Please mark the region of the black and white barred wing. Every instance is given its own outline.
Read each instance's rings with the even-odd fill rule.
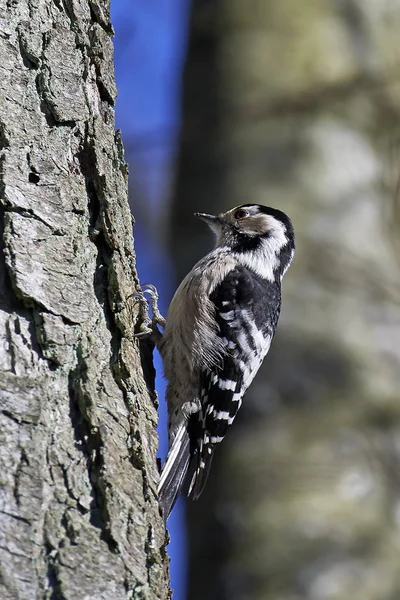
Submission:
[[[197,440],[197,464],[189,491],[195,498],[199,497],[205,485],[215,447],[224,437],[229,427],[233,422],[242,402],[243,395],[251,383],[269,349],[277,324],[280,308],[280,285],[266,281],[245,267],[239,267],[230,272],[210,296],[215,307],[219,333],[225,352],[220,364],[202,373],[200,390],[202,410],[199,416],[199,436]]]

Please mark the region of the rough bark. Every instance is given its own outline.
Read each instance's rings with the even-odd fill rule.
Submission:
[[[390,600],[400,597],[400,578],[398,569],[400,426],[399,410],[400,334],[398,241],[400,228],[398,195],[400,98],[397,82],[400,4],[388,0],[372,3],[344,0],[339,2],[255,0],[250,9],[246,2],[225,0],[218,3],[194,1],[191,40],[186,70],[182,146],[171,238],[181,276],[213,241],[189,215],[195,210],[215,212],[246,202],[258,202],[284,209],[293,219],[297,235],[297,254],[283,284],[283,310],[276,338],[263,368],[248,393],[233,427],[217,451],[206,490],[199,502],[189,504],[190,570],[189,597],[193,600],[270,600]],[[182,235],[176,215],[187,215]]]
[[[121,141],[115,132],[113,106],[116,93],[108,1],[89,0],[0,0],[0,216],[2,251],[0,257],[0,597],[5,600],[68,599],[166,598],[168,594],[165,530],[159,512],[155,492],[157,477],[156,401],[147,388],[142,372],[138,345],[132,334],[138,310],[131,295],[137,283],[132,242],[132,221],[127,198],[127,172]]]

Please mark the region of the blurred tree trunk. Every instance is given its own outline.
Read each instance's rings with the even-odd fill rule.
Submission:
[[[132,246],[132,220],[127,197],[127,171],[120,139],[114,130],[115,83],[108,1],[45,2],[0,0],[0,217],[2,241],[0,307],[0,596],[2,600],[168,598],[168,566],[165,550],[165,529],[159,514],[156,496],[156,404],[144,380],[137,343],[132,336],[137,313],[131,294],[138,283]]]
[[[391,600],[400,597],[399,543],[400,385],[399,203],[396,191],[399,170],[400,116],[398,33],[400,25],[400,2],[363,3],[350,0],[335,2],[257,0],[250,4],[227,0],[217,3],[194,1],[191,35],[185,78],[184,117],[171,240],[182,277],[211,244],[211,236],[190,215],[195,210],[215,212],[249,201],[284,209],[293,219],[297,236],[297,255],[283,285],[283,313],[271,351],[245,402],[232,430],[218,450],[206,492],[197,503],[189,505],[190,570],[189,599],[269,600]]]

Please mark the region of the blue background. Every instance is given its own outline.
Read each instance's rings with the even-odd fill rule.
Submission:
[[[174,273],[168,254],[167,238],[163,216],[168,215],[174,162],[178,142],[180,115],[181,81],[186,46],[189,0],[150,0],[135,3],[130,0],[111,0],[112,21],[115,31],[115,64],[118,93],[116,108],[116,125],[121,131],[130,170],[130,199],[132,210],[136,217],[135,236],[135,246],[139,276],[142,283],[152,282],[159,289],[161,310],[164,315],[176,285]],[[174,600],[183,600],[186,596],[186,551],[183,504],[179,501],[168,522],[171,539],[169,550],[171,561],[171,586],[174,591]],[[156,387],[160,398],[160,456],[165,457],[167,446],[166,409],[164,399],[164,382],[161,375],[161,360],[156,355],[155,362],[157,373]]]

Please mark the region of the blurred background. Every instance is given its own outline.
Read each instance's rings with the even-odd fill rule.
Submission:
[[[291,216],[297,236],[297,255],[283,283],[283,312],[273,346],[229,434],[217,452],[206,491],[198,502],[178,505],[169,522],[172,583],[176,600],[400,600],[400,182],[400,0],[192,0],[156,0],[134,3],[129,0],[112,0],[118,97],[117,124],[121,129],[130,169],[131,203],[136,219],[136,248],[140,280],[158,285],[165,313],[174,289],[193,264],[213,246],[212,235],[193,215],[193,211],[219,212],[245,202],[263,203],[283,210]],[[165,412],[161,414],[161,455],[166,455]],[[163,407],[163,382],[159,376],[157,385]]]

